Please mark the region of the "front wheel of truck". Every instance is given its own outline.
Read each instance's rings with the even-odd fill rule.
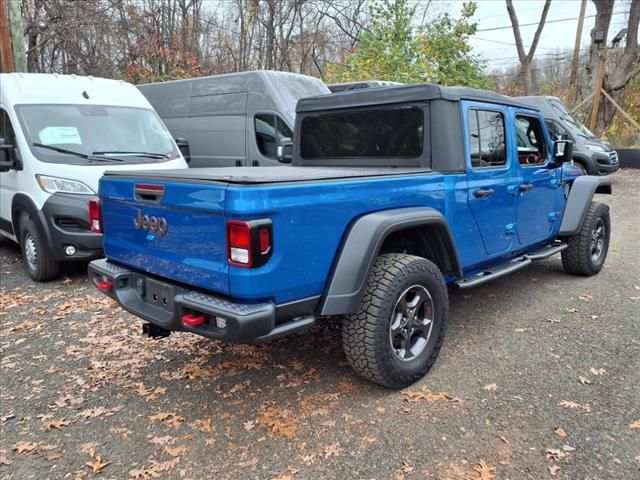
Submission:
[[[609,207],[602,203],[592,202],[579,232],[568,239],[568,246],[561,254],[563,267],[567,273],[584,276],[591,276],[597,274],[603,267],[608,251],[610,239],[611,225]]]
[[[413,384],[427,373],[437,357],[442,343],[448,311],[448,298],[446,286],[441,272],[435,264],[424,258],[403,254],[385,254],[379,256],[370,274],[360,310],[356,313],[348,316],[343,320],[342,339],[345,354],[350,364],[359,375],[385,387],[399,389]]]

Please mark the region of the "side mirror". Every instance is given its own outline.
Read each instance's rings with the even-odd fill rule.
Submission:
[[[190,148],[188,140],[180,137],[175,139],[176,144],[178,147],[183,157],[187,163],[190,163],[191,159]]]
[[[555,163],[565,163],[570,162],[573,158],[573,149],[574,143],[570,140],[566,140],[556,140],[554,143],[554,155]]]
[[[291,164],[293,155],[293,144],[291,138],[282,138],[279,143],[277,150],[277,157],[279,162],[285,164]]]
[[[17,169],[18,165],[16,158],[15,145],[7,144],[5,138],[0,138],[0,172],[5,172],[9,171],[13,169]]]

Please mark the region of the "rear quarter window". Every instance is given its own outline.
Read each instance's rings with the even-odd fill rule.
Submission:
[[[330,159],[415,159],[417,166],[424,151],[425,111],[419,106],[397,106],[399,107],[371,108],[354,111],[311,114],[304,117],[301,122],[300,154],[303,159],[315,160]]]

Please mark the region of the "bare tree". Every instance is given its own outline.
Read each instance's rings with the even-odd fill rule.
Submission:
[[[511,0],[506,0],[507,9],[513,29],[518,56],[520,61],[522,74],[524,81],[525,91],[526,95],[532,95],[534,92],[534,85],[532,71],[532,62],[546,19],[549,8],[552,0],[546,0],[543,9],[533,40],[528,52],[526,54],[524,48],[517,16]]]
[[[603,88],[614,100],[618,101],[626,88],[634,77],[640,74],[640,50],[638,46],[638,33],[640,17],[640,0],[631,0],[629,7],[625,47],[621,49],[615,48],[609,51],[607,58],[606,73],[604,80]],[[599,30],[605,32],[605,43],[610,41],[609,31],[615,0],[593,0],[596,7],[596,15],[594,31]],[[600,53],[592,35],[592,41],[590,51],[590,59],[587,69],[592,93],[596,87],[597,78],[603,57]],[[607,100],[603,100],[597,116],[596,130],[600,132],[609,127],[616,112],[616,108]]]

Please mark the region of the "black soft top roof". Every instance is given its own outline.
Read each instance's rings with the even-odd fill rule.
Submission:
[[[413,85],[394,86],[341,92],[330,95],[309,97],[300,99],[297,104],[296,113],[305,112],[384,104],[435,100],[439,99],[452,101],[469,100],[486,102],[536,110],[537,108],[492,91],[463,87],[448,87],[432,84],[417,84]]]

